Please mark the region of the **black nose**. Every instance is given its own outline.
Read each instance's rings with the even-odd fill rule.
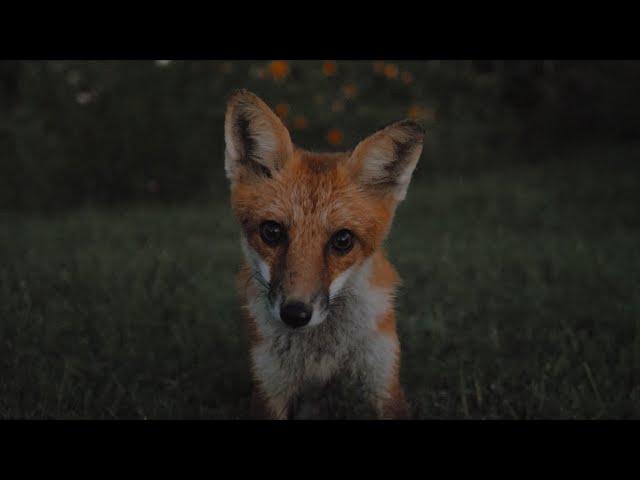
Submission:
[[[297,328],[308,324],[311,318],[313,311],[311,307],[300,301],[290,301],[281,306],[280,313],[281,319],[289,326],[293,328]]]

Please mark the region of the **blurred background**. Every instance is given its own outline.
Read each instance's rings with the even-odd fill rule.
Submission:
[[[245,418],[249,392],[247,356],[233,279],[241,260],[223,166],[223,118],[226,100],[236,88],[247,88],[262,97],[289,127],[294,143],[309,149],[331,151],[352,149],[360,139],[392,121],[412,117],[427,129],[425,148],[406,202],[401,206],[387,249],[405,282],[398,301],[403,354],[403,379],[418,418],[571,418],[638,417],[640,410],[640,259],[638,244],[640,185],[640,62],[632,61],[145,61],[1,61],[0,71],[0,418]]]
[[[358,139],[391,121],[407,117],[422,121],[430,134],[426,153],[430,171],[442,172],[479,170],[497,162],[535,162],[543,151],[595,139],[622,141],[635,138],[640,124],[640,67],[637,62],[495,61],[350,62],[320,61],[157,61],[67,61],[31,62],[7,61],[0,63],[0,206],[4,210],[44,210],[137,202],[179,202],[226,192],[219,156],[224,152],[222,125],[226,98],[235,88],[246,87],[264,98],[288,125],[295,141],[310,148],[332,150],[352,148]],[[517,156],[507,150],[516,147]]]

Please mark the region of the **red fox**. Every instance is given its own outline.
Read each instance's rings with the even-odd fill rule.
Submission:
[[[400,381],[400,349],[393,302],[399,276],[382,251],[398,203],[404,199],[413,172],[421,154],[424,132],[418,124],[408,120],[394,123],[366,138],[351,151],[343,153],[313,153],[293,145],[289,132],[276,114],[258,96],[241,89],[229,99],[225,117],[225,170],[231,185],[231,205],[241,228],[241,246],[246,260],[240,272],[238,284],[243,300],[248,331],[253,382],[252,415],[257,418],[276,419],[363,418],[388,419],[408,418],[409,410]]]

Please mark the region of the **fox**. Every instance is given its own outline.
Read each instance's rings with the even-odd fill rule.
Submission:
[[[229,96],[224,119],[225,172],[229,182],[231,210],[240,228],[240,245],[244,258],[237,279],[248,343],[252,391],[250,405],[250,418],[276,420],[339,419],[409,419],[411,412],[400,379],[400,348],[394,305],[400,277],[383,250],[398,205],[404,200],[414,171],[422,152],[425,130],[413,120],[402,120],[384,127],[358,143],[352,150],[336,153],[317,153],[294,145],[287,127],[262,99],[243,88]]]

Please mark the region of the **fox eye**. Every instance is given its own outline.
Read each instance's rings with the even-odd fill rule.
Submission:
[[[281,241],[284,236],[284,230],[282,226],[276,222],[272,221],[265,221],[260,226],[260,234],[263,241],[267,244],[271,246],[275,246]]]
[[[337,232],[332,236],[331,241],[331,247],[339,254],[343,255],[347,253],[352,249],[354,242],[354,237],[352,232],[348,230],[344,229]]]

